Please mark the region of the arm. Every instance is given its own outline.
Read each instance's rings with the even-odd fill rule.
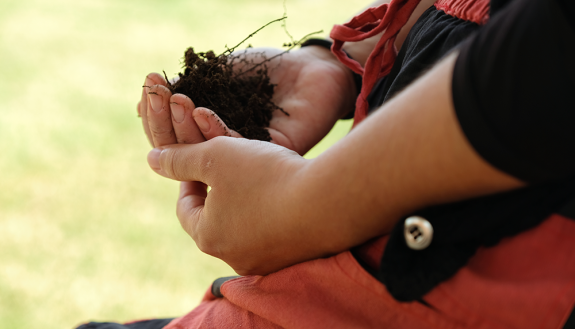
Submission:
[[[389,231],[401,216],[421,207],[522,187],[523,183],[489,165],[469,145],[458,125],[451,99],[451,73],[457,55],[453,54],[368,118],[345,138],[315,160],[306,160],[281,147],[267,143],[222,137],[195,145],[173,145],[154,150],[149,155],[150,166],[161,175],[183,181],[202,181],[213,188],[208,195],[204,189],[183,182],[178,209],[178,216],[184,228],[194,239],[201,250],[224,260],[240,274],[266,274],[296,263],[340,252]]]

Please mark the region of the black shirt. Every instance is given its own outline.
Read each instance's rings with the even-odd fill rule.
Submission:
[[[450,16],[432,7],[425,12],[409,34],[390,74],[376,85],[369,98],[371,108],[375,109],[409,84],[452,49],[459,48],[460,52],[453,78],[453,96],[456,113],[466,136],[477,151],[491,164],[518,178],[531,183],[546,182],[575,175],[575,102],[572,96],[575,91],[575,0],[520,0],[510,1],[492,0],[491,5],[492,18],[486,25],[482,26]]]
[[[403,221],[399,221],[391,234],[379,269],[372,272],[388,289],[396,299],[406,301],[419,299],[436,285],[452,276],[471,258],[479,246],[490,246],[498,243],[501,238],[519,233],[537,225],[551,214],[559,211],[575,198],[575,118],[575,72],[575,42],[574,31],[575,3],[570,0],[512,0],[514,1],[491,1],[491,20],[484,26],[448,15],[434,7],[429,8],[412,28],[389,75],[377,83],[368,99],[372,111],[402,90],[453,49],[460,50],[453,77],[453,94],[455,109],[464,133],[478,153],[494,166],[529,183],[528,187],[514,191],[423,209],[413,214],[426,218],[434,227],[434,239],[429,247],[420,251],[411,250],[406,245],[403,236]]]
[[[464,132],[474,148],[492,165],[518,178],[530,183],[548,182],[575,176],[575,69],[575,2],[571,0],[516,0],[506,5],[498,3],[498,10],[487,25],[460,47],[460,55],[455,66],[453,80],[453,99],[457,115]]]

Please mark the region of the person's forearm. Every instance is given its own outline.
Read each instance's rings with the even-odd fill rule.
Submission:
[[[523,183],[491,166],[478,155],[466,140],[460,128],[453,109],[451,94],[451,77],[456,55],[453,54],[355,128],[349,135],[306,166],[298,188],[301,192],[294,201],[299,208],[299,218],[317,222],[314,228],[317,242],[325,252],[338,252],[354,246],[376,236],[388,233],[402,216],[429,205],[449,202],[521,187]]]

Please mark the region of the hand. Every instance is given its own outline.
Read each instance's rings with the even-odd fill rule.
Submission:
[[[315,253],[309,254],[309,250],[301,247],[310,245],[310,241],[319,240],[321,236],[313,236],[315,232],[311,229],[300,231],[304,223],[298,221],[297,204],[291,204],[292,195],[298,194],[297,174],[308,162],[291,150],[271,143],[237,138],[218,137],[206,142],[193,145],[172,145],[151,151],[147,161],[153,169],[163,176],[182,181],[180,194],[177,206],[177,214],[183,228],[194,239],[200,250],[225,261],[239,274],[265,274],[295,263],[324,255]],[[212,186],[208,197],[205,184]]]
[[[305,153],[327,134],[335,122],[353,108],[356,94],[350,71],[345,67],[326,49],[315,46],[309,46],[296,51],[284,54],[267,63],[271,82],[277,85],[274,95],[273,101],[291,115],[287,116],[280,111],[274,111],[269,130],[273,142],[293,150],[301,154]],[[148,75],[138,108],[139,115],[142,116],[145,131],[152,145],[160,146],[154,143],[155,139],[173,141],[176,136],[169,137],[171,131],[175,135],[175,128],[168,112],[161,114],[151,113],[151,100],[160,96],[163,109],[168,109],[173,100],[168,100],[169,95],[164,78],[157,73]],[[282,52],[276,49],[249,49],[246,54],[248,58],[261,59],[258,53],[264,52],[268,59]],[[206,118],[211,128],[218,127],[222,124],[211,111],[205,110],[202,117]],[[240,136],[223,125],[214,135]],[[200,114],[194,112],[193,117],[198,118]]]
[[[304,236],[289,227],[291,218],[287,217],[280,221],[278,217],[269,212],[283,209],[278,203],[283,202],[288,184],[295,181],[289,177],[295,167],[289,166],[288,162],[306,161],[296,153],[273,143],[226,137],[212,138],[225,135],[237,137],[233,131],[225,131],[226,127],[203,119],[216,120],[208,109],[196,108],[189,98],[180,94],[173,95],[161,83],[148,88],[149,92],[137,108],[142,117],[152,145],[177,150],[194,151],[185,147],[200,147],[214,160],[206,160],[203,165],[198,166],[198,159],[191,154],[179,153],[178,176],[168,175],[163,171],[154,169],[165,176],[182,181],[177,207],[177,215],[183,228],[196,242],[200,250],[225,261],[240,274],[265,274],[310,258],[307,252],[294,253],[286,250],[285,246],[292,246],[290,235]],[[212,171],[209,179],[188,173],[199,167],[216,167],[218,162],[217,171]],[[148,158],[153,168],[159,168],[154,157],[158,149],[153,149]],[[146,78],[164,82],[161,76],[152,74]],[[266,217],[254,216],[254,212],[271,214]],[[271,252],[274,242],[278,242],[276,252]],[[209,199],[207,193],[208,183],[212,188]],[[284,213],[288,216],[288,207],[284,207]],[[294,245],[301,246],[306,245],[303,241]],[[285,237],[286,243],[282,242],[281,235]],[[324,254],[313,253],[318,257]],[[263,248],[267,253],[260,253]],[[265,203],[267,211],[262,208]]]

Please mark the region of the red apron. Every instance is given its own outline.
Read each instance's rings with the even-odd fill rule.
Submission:
[[[535,228],[503,240],[495,247],[479,249],[468,265],[459,270],[455,276],[437,286],[423,298],[429,306],[419,302],[400,303],[391,297],[384,286],[360,266],[349,251],[333,257],[305,262],[266,276],[247,276],[225,282],[220,289],[226,298],[215,298],[209,290],[200,305],[190,313],[171,322],[165,329],[220,328],[362,328],[490,328],[562,328],[575,304],[575,249],[572,244],[575,233],[575,221],[558,215],[553,215]],[[377,263],[380,258],[386,241],[386,237],[378,240],[365,249],[366,260]]]

